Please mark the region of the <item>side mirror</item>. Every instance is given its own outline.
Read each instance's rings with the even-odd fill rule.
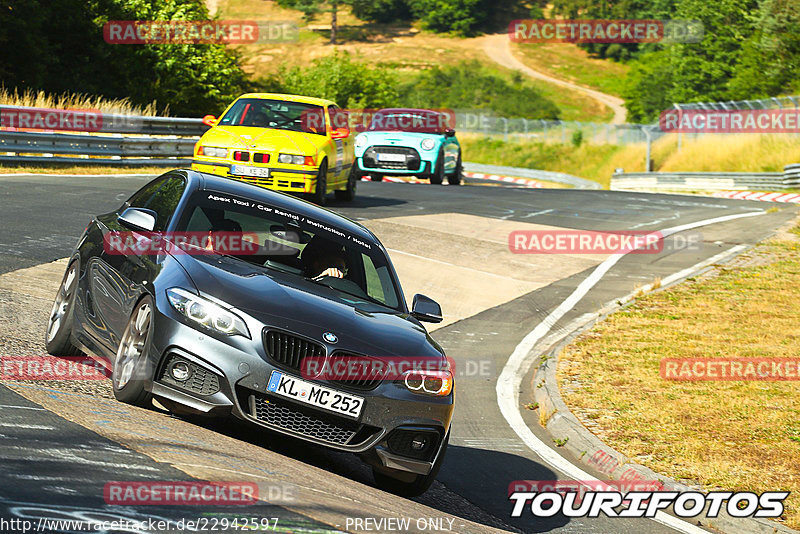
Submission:
[[[117,219],[120,224],[133,230],[148,232],[152,232],[155,228],[156,220],[155,212],[146,209],[129,207],[123,211],[123,213]]]
[[[446,137],[454,137],[456,132],[455,133],[455,129],[451,128],[447,128],[444,133]]]
[[[350,129],[346,127],[338,128],[331,131],[331,139],[342,139],[346,138],[350,136]]]
[[[417,294],[413,297],[412,310],[411,315],[421,321],[434,323],[438,323],[443,320],[441,308],[439,304],[425,295]]]
[[[216,125],[218,121],[218,119],[213,115],[207,115],[202,118],[202,123],[210,127],[212,127]]]

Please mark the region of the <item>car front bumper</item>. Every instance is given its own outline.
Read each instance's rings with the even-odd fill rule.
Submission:
[[[443,398],[428,397],[410,392],[402,384],[392,381],[381,382],[375,389],[366,391],[340,387],[333,383],[318,382],[325,386],[364,398],[364,406],[358,419],[354,420],[325,410],[269,393],[267,386],[272,371],[276,369],[299,378],[302,374],[282,368],[267,355],[262,339],[262,329],[271,327],[237,311],[248,324],[252,339],[241,336],[227,337],[193,328],[165,302],[156,305],[150,361],[152,380],[147,380],[145,386],[156,396],[213,416],[233,416],[264,428],[338,450],[361,453],[368,462],[388,468],[419,474],[428,474],[439,451],[430,458],[416,458],[400,455],[387,441],[393,432],[413,428],[437,433],[439,437],[436,447],[440,448],[451,421],[453,406],[453,394]],[[170,378],[166,366],[177,358],[203,370],[197,384],[179,384]],[[285,320],[280,330],[291,328],[292,320]]]
[[[213,174],[249,183],[270,189],[289,192],[311,192],[315,189],[318,169],[314,168],[295,168],[283,167],[278,164],[264,165],[254,165],[259,168],[264,168],[269,170],[270,177],[257,177],[234,175],[230,174],[232,164],[215,161],[206,161],[198,159],[194,159],[191,166],[192,170]],[[246,162],[241,165],[248,165]]]

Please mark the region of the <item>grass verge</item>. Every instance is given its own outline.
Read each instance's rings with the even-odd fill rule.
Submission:
[[[621,168],[628,172],[641,172],[645,171],[646,145],[642,143],[623,145],[598,145],[584,143],[577,147],[569,144],[534,142],[512,138],[506,142],[497,136],[490,137],[474,134],[458,134],[463,148],[465,160],[478,163],[523,167],[562,172],[598,182],[607,189],[614,169]],[[684,137],[679,151],[676,135],[666,135],[652,145],[652,156],[655,171],[718,172],[780,172],[788,164],[800,162],[800,144],[795,136],[789,135],[708,135],[695,140]]]
[[[20,92],[16,90],[11,91],[0,85],[0,105],[26,106],[51,109],[69,109],[92,110],[108,113],[127,114],[149,116],[159,115],[155,102],[143,107],[132,105],[129,99],[111,99],[79,93],[48,94],[43,91],[34,91],[30,89]],[[159,114],[167,115],[169,109],[165,109]]]
[[[577,417],[603,441],[635,461],[671,478],[699,484],[707,490],[752,491],[788,490],[792,492],[785,502],[785,523],[792,528],[800,527],[800,382],[730,381],[683,382],[662,380],[659,369],[661,358],[764,357],[797,357],[800,352],[800,307],[800,227],[753,249],[729,266],[717,268],[712,275],[690,280],[667,290],[646,295],[610,317],[564,350],[560,360],[558,377],[563,397]]]
[[[525,43],[521,44],[512,44],[512,48],[519,59],[530,68],[557,78],[565,80],[598,90],[607,94],[618,96],[622,95],[625,80],[630,67],[623,63],[593,57],[586,51],[575,44],[557,43]]]

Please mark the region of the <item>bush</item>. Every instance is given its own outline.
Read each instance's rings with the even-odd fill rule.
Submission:
[[[398,101],[397,79],[392,70],[381,67],[374,67],[367,64],[353,61],[348,53],[338,53],[314,60],[310,66],[304,69],[296,66],[289,69],[281,69],[276,76],[262,80],[260,84],[268,90],[326,98],[335,101],[340,107],[355,108],[377,108],[397,105]]]
[[[351,6],[353,15],[362,20],[373,22],[386,23],[395,22],[399,20],[406,21],[412,18],[411,8],[405,0],[352,0]]]
[[[400,90],[401,99],[405,105],[420,107],[462,109],[485,109],[502,116],[538,119],[557,119],[559,115],[558,107],[551,101],[543,96],[534,88],[528,85],[518,78],[511,82],[487,70],[478,62],[473,60],[453,66],[437,67],[422,73],[415,78],[404,83]]]
[[[62,0],[55,2],[40,0],[0,0],[0,11],[12,13],[0,26],[0,47],[15,52],[0,54],[0,78],[8,88],[40,90],[50,93],[80,92],[111,98],[129,98],[134,105],[146,105],[156,100],[161,108],[168,106],[171,112],[182,115],[199,115],[221,111],[230,100],[247,89],[249,85],[238,63],[238,56],[223,45],[198,44],[113,45],[103,41],[103,24],[110,20],[204,20],[210,17],[202,0],[185,0],[178,2],[167,0]]]

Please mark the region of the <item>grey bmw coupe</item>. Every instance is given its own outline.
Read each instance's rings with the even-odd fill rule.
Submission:
[[[330,448],[358,453],[372,468],[377,486],[408,497],[424,493],[436,477],[447,446],[454,402],[453,371],[442,349],[420,323],[442,321],[440,305],[422,295],[416,295],[409,310],[387,251],[368,229],[349,219],[293,197],[237,181],[187,170],[174,170],[160,176],[132,195],[117,211],[93,217],[72,253],[48,322],[45,342],[49,353],[61,357],[84,351],[110,362],[114,394],[119,401],[149,407],[153,398],[172,411],[197,411],[211,416],[229,417]]]

